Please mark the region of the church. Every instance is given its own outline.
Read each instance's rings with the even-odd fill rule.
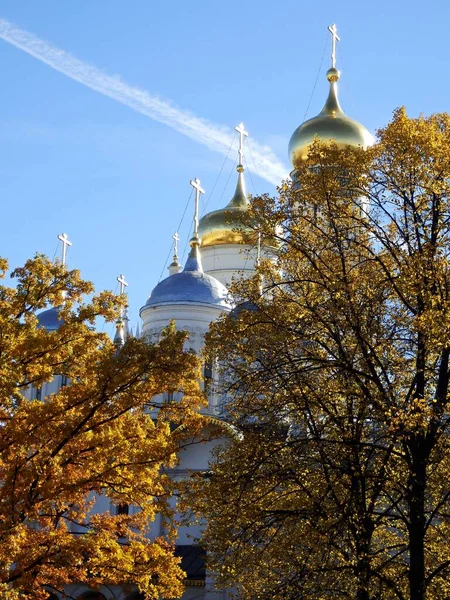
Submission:
[[[151,342],[157,341],[163,329],[174,319],[177,329],[188,331],[188,347],[197,353],[201,351],[210,324],[220,316],[233,310],[229,295],[229,287],[233,279],[253,276],[261,254],[267,256],[271,250],[260,248],[254,234],[244,223],[244,217],[250,206],[246,190],[244,160],[246,132],[242,123],[236,129],[239,135],[239,150],[235,194],[223,208],[207,213],[199,220],[199,200],[204,191],[198,178],[191,181],[195,197],[193,234],[190,243],[190,252],[185,264],[180,266],[178,254],[178,234],[174,236],[174,253],[168,276],[155,286],[148,299],[144,299],[140,312],[141,326],[135,334]],[[329,85],[329,92],[321,113],[298,126],[291,137],[288,150],[292,169],[291,177],[295,178],[296,167],[306,158],[310,144],[317,138],[326,142],[332,140],[339,147],[352,146],[365,148],[373,143],[373,138],[365,127],[345,114],[340,104],[338,94],[339,71],[336,67],[335,47],[338,36],[334,25],[328,28],[332,37],[331,66],[326,74]],[[226,590],[214,590],[213,576],[205,567],[204,550],[197,544],[202,535],[198,527],[180,527],[176,550],[186,574],[186,587],[183,600],[226,600],[229,596]],[[192,445],[180,455],[178,464],[170,476],[183,479],[192,471],[204,471],[208,469],[210,456],[214,446],[224,441],[217,439],[206,443]],[[224,400],[219,392],[214,370],[210,364],[204,366],[204,382],[208,403],[202,411],[213,420],[224,420]],[[138,592],[126,593],[117,587],[104,587],[95,592],[84,585],[72,584],[69,593],[78,600],[139,600]],[[50,330],[58,328],[58,309],[52,308],[41,313],[38,318],[41,326]],[[114,342],[120,347],[130,334],[125,313],[118,323]],[[43,386],[42,396],[54,392],[67,382],[57,379]],[[119,510],[105,498],[100,498],[96,511]],[[158,536],[164,534],[164,525],[156,519],[150,535]],[[63,246],[63,263],[66,248],[70,243],[65,235],[58,236]],[[127,283],[122,275],[118,280],[123,293]]]

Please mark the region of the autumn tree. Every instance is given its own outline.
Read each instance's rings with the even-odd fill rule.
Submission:
[[[209,519],[204,541],[221,585],[235,585],[240,598],[398,600],[448,599],[449,595],[450,548],[448,544],[450,508],[449,462],[450,250],[450,116],[443,114],[411,119],[400,109],[386,128],[379,131],[377,143],[367,151],[314,143],[304,164],[298,167],[293,183],[282,186],[279,198],[255,198],[250,222],[257,222],[264,240],[277,238],[278,250],[273,260],[263,262],[255,279],[236,283],[234,291],[239,308],[213,326],[209,338],[209,351],[221,364],[228,397],[228,417],[238,433],[216,456],[210,475],[197,484],[198,508]]]
[[[199,373],[196,356],[183,350],[185,335],[170,328],[156,346],[131,337],[119,351],[105,334],[96,332],[94,327],[97,316],[112,322],[117,318],[124,299],[107,292],[100,293],[87,302],[82,299],[93,292],[92,285],[82,280],[78,273],[39,255],[11,273],[16,287],[0,286],[0,597],[11,598],[18,594],[38,599],[47,597],[47,591],[62,590],[67,583],[85,582],[94,588],[101,584],[136,585],[146,598],[179,597],[182,592],[183,573],[173,553],[174,532],[173,511],[169,503],[173,485],[166,470],[176,464],[177,451],[199,427],[197,410],[202,400],[197,381]],[[40,326],[36,314],[49,304],[58,307],[59,327],[51,332]],[[37,389],[63,374],[71,384],[37,400]],[[157,513],[165,518],[167,537],[151,540],[146,536]],[[96,512],[96,500],[105,496],[117,506],[128,505],[135,507],[130,512],[111,510]],[[181,401],[161,404],[154,397],[165,392],[180,392]],[[6,260],[1,262],[2,274],[7,272]]]

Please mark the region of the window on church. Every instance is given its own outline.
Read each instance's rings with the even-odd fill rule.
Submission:
[[[40,386],[36,388],[35,395],[36,400],[42,400],[42,387]]]
[[[68,385],[68,377],[65,375],[61,375],[61,387],[64,387]]]
[[[125,503],[121,503],[117,505],[116,512],[117,515],[125,515],[125,516],[129,515],[129,504]]]
[[[204,367],[204,375],[205,379],[212,379],[213,375],[213,371],[212,364],[209,360],[208,362],[205,362]]]
[[[164,392],[162,402],[166,404],[168,404],[174,402],[175,398],[175,392]]]
[[[205,394],[209,394],[211,391],[211,389],[213,381],[213,369],[212,362],[208,361],[207,360],[204,364],[203,370],[204,384],[204,390]]]

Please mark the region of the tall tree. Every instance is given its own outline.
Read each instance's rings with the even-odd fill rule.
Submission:
[[[212,563],[223,584],[235,584],[242,598],[338,598],[418,600],[448,598],[450,558],[448,542],[450,487],[448,483],[449,443],[450,141],[450,117],[445,114],[410,119],[403,110],[397,110],[391,123],[378,133],[378,144],[366,151],[313,144],[306,162],[298,168],[293,185],[282,186],[279,199],[255,198],[252,217],[265,238],[277,238],[279,247],[275,260],[263,262],[256,280],[235,284],[235,295],[242,308],[212,327],[208,347],[223,367],[229,402],[229,418],[240,434],[217,453],[211,477],[199,484],[200,504],[209,521],[205,537]]]
[[[183,574],[173,553],[174,532],[173,511],[169,504],[173,486],[166,469],[176,464],[177,451],[199,427],[198,407],[203,400],[197,382],[199,374],[196,356],[183,350],[185,335],[170,328],[157,345],[130,338],[119,351],[106,335],[95,331],[93,326],[98,316],[112,322],[117,318],[124,299],[107,292],[101,293],[86,303],[82,298],[93,291],[92,285],[82,280],[77,271],[68,271],[62,264],[53,264],[43,256],[37,256],[11,274],[18,284],[14,287],[0,286],[0,597],[13,598],[15,593],[29,594],[34,598],[46,598],[48,590],[61,590],[69,582],[85,582],[94,587],[104,583],[135,584],[147,598],[176,597],[181,596]],[[40,326],[35,314],[49,303],[58,306],[59,328],[51,332]],[[37,399],[36,389],[62,375],[71,383],[55,393]],[[146,535],[157,513],[166,521],[167,537],[150,540]],[[105,496],[117,506],[133,505],[131,512],[112,510],[96,513],[95,502]],[[182,400],[161,405],[154,397],[165,392],[182,392]],[[2,274],[7,271],[7,263],[1,261]]]

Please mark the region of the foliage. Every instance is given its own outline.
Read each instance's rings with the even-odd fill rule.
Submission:
[[[198,386],[198,366],[196,356],[182,350],[186,335],[170,327],[156,346],[131,337],[119,351],[105,334],[95,332],[93,326],[98,316],[113,322],[124,300],[108,292],[101,293],[84,303],[83,296],[93,291],[91,284],[81,280],[79,274],[38,255],[10,275],[18,281],[16,287],[0,286],[0,549],[0,588],[7,598],[18,592],[29,594],[34,598],[46,598],[45,588],[60,590],[69,582],[85,582],[94,587],[105,583],[136,584],[148,598],[175,597],[181,595],[183,574],[173,553],[174,528],[171,524],[173,512],[168,503],[173,484],[164,470],[176,464],[176,452],[199,427],[198,407],[202,401]],[[39,327],[36,313],[50,303],[58,307],[60,325],[55,332]],[[71,384],[39,400],[35,399],[36,389],[60,375],[66,376]],[[127,515],[117,515],[115,508],[96,515],[95,504],[99,497],[106,497],[116,505],[127,504],[136,507]],[[168,536],[151,541],[145,536],[157,513],[165,519]],[[157,393],[183,391],[182,401],[162,405],[154,399]],[[6,272],[7,264],[2,260],[1,268]]]
[[[209,352],[220,361],[229,397],[229,420],[242,432],[217,453],[210,478],[197,482],[198,509],[210,521],[204,538],[221,585],[235,585],[240,598],[398,600],[446,599],[450,596],[449,497],[450,213],[450,116],[442,115],[412,119],[402,109],[395,112],[392,122],[378,133],[378,143],[367,151],[314,143],[307,160],[296,172],[293,184],[284,183],[278,199],[255,198],[251,218],[257,221],[264,240],[277,238],[278,250],[272,260],[263,261],[255,280],[237,282],[233,291],[242,308],[214,325],[209,336]]]

